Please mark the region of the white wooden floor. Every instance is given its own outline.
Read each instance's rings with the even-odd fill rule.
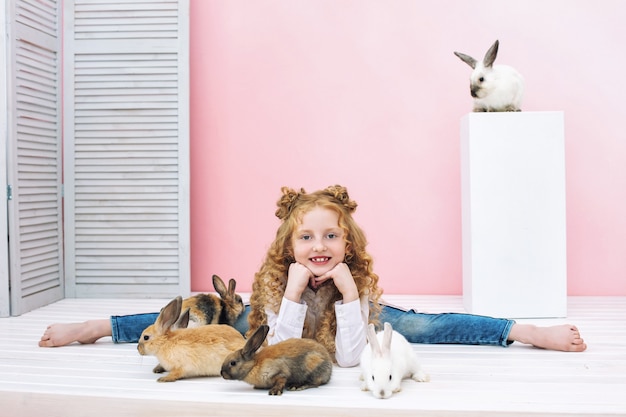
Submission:
[[[37,343],[46,326],[54,322],[69,322],[118,314],[158,311],[168,300],[105,300],[67,299],[18,317],[0,319],[0,416],[151,416],[270,416],[274,415],[323,416],[499,416],[626,416],[626,297],[569,297],[568,319],[532,320],[518,321],[547,325],[570,322],[577,324],[590,348],[584,353],[566,353],[541,350],[516,343],[508,348],[477,346],[440,345],[414,345],[425,369],[432,376],[429,384],[404,380],[403,391],[386,400],[377,399],[359,389],[358,368],[335,368],[330,383],[322,387],[298,392],[286,392],[280,397],[273,397],[240,381],[227,381],[217,377],[183,380],[172,383],[158,383],[151,371],[156,362],[155,358],[139,356],[135,344],[112,344],[108,337],[93,345],[75,345],[59,348],[38,348]],[[388,301],[428,312],[462,311],[462,298],[454,296],[387,296]]]

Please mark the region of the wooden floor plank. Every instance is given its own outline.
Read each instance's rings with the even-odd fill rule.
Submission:
[[[113,344],[110,338],[104,338],[92,345],[73,345],[61,348],[38,348],[37,343],[47,324],[108,317],[111,313],[126,314],[157,311],[169,300],[113,300],[67,299],[20,316],[0,319],[0,416],[28,416],[42,414],[48,416],[206,416],[269,415],[330,416],[499,416],[626,416],[626,297],[568,297],[568,318],[517,321],[546,325],[573,323],[578,326],[589,347],[585,353],[569,353],[546,351],[515,343],[509,347],[445,345],[413,345],[431,379],[429,383],[403,382],[403,390],[388,400],[379,400],[359,389],[359,368],[334,368],[330,383],[320,388],[297,392],[287,392],[281,397],[269,397],[267,391],[255,390],[245,382],[224,380],[218,377],[189,379],[170,383],[156,383],[157,375],[151,373],[157,359],[139,355],[134,344]],[[463,312],[462,298],[457,296],[385,296],[390,302],[426,312]]]

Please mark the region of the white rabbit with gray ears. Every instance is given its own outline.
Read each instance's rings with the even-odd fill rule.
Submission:
[[[478,61],[471,56],[458,52],[453,53],[473,69],[470,78],[470,93],[474,100],[473,112],[492,112],[521,111],[521,106],[524,90],[524,80],[520,73],[512,67],[505,65],[494,65],[498,50],[499,42],[497,39],[486,53],[482,61]]]

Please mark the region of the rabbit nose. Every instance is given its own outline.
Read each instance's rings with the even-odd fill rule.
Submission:
[[[477,95],[479,89],[475,88],[471,88],[471,95],[473,98],[477,98],[478,97],[478,93]]]

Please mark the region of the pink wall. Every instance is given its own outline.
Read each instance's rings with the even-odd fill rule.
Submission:
[[[461,257],[459,119],[472,108],[468,90],[469,68],[452,54],[456,49],[480,57],[497,37],[501,44],[497,62],[513,65],[525,75],[527,88],[524,111],[564,110],[566,127],[568,258],[568,290],[571,295],[626,295],[626,139],[623,127],[626,91],[624,40],[626,36],[626,3],[621,0],[524,0],[509,2],[479,0],[403,1],[333,0],[215,1],[191,0],[191,128],[192,290],[212,291],[210,277],[213,273],[238,279],[240,291],[250,291],[252,278],[276,230],[275,205],[282,185],[313,190],[337,183],[343,184],[360,204],[355,216],[367,232],[377,271],[386,293],[462,294]]]

